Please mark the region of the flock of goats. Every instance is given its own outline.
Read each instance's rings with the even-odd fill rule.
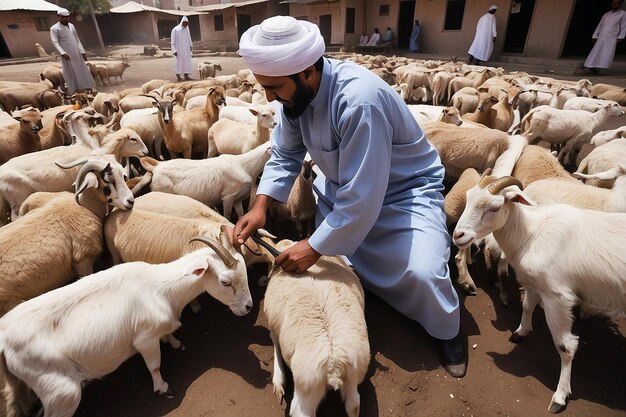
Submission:
[[[201,80],[175,83],[159,79],[115,93],[65,95],[61,68],[53,64],[41,72],[41,82],[0,82],[0,198],[0,372],[4,377],[8,416],[22,416],[41,406],[46,417],[72,417],[80,402],[82,382],[106,375],[139,351],[152,376],[155,393],[172,394],[160,373],[160,340],[180,349],[182,345],[171,333],[178,328],[181,310],[205,291],[241,316],[253,309],[246,268],[259,262],[269,265],[264,307],[275,349],[273,378],[274,392],[282,400],[285,385],[284,360],[293,372],[294,388],[290,416],[313,416],[328,387],[341,391],[348,416],[359,416],[360,402],[357,386],[364,379],[370,359],[362,289],[357,277],[339,257],[324,257],[305,274],[294,276],[272,266],[276,247],[283,249],[294,243],[286,239],[276,243],[268,231],[236,250],[229,242],[226,227],[233,227],[230,218],[244,214],[244,203],[253,200],[256,183],[270,154],[269,139],[278,108],[269,102],[247,68],[231,75],[217,75],[220,65],[203,62],[199,69]],[[529,335],[533,308],[540,302],[561,361],[561,375],[548,410],[561,411],[570,392],[570,371],[578,340],[571,332],[573,307],[581,304],[581,315],[600,314],[616,319],[626,312],[626,262],[622,250],[626,229],[626,163],[626,128],[602,130],[607,118],[624,115],[625,88],[583,80],[572,82],[447,61],[431,61],[338,53],[334,57],[367,66],[396,89],[439,152],[451,185],[445,199],[446,215],[459,251],[456,257],[460,287],[471,294],[477,289],[467,269],[470,245],[481,245],[489,268],[495,261],[501,281],[507,277],[510,263],[524,292],[522,320],[512,337],[515,342]],[[312,232],[314,202],[311,186],[314,164],[307,160],[286,204],[276,204],[269,215],[291,223],[299,239]],[[101,83],[122,75],[128,63],[101,64],[95,74]],[[590,142],[596,147],[577,165],[579,149]],[[504,285],[500,285],[502,303],[510,303]],[[327,313],[322,320],[317,312],[322,306]]]

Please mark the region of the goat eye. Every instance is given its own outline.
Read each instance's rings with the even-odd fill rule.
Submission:
[[[109,196],[111,194],[111,190],[110,190],[109,186],[105,186],[104,188],[103,186],[103,192],[105,196]]]
[[[232,284],[230,281],[226,281],[220,280],[220,284],[225,287],[229,287],[233,285]]]
[[[500,208],[501,207],[491,207],[489,210],[489,212],[498,212]]]

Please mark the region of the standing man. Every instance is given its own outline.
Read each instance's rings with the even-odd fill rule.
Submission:
[[[392,27],[387,27],[387,30],[385,34],[382,39],[382,43],[387,43],[392,41],[394,36],[394,34],[391,28]]]
[[[90,71],[85,62],[87,59],[87,55],[80,41],[75,28],[73,24],[69,23],[69,18],[70,14],[67,9],[61,8],[57,11],[59,21],[50,28],[50,35],[53,45],[61,56],[62,69],[64,78],[67,85],[68,94],[94,89],[94,82]]]
[[[192,46],[192,42],[188,25],[188,20],[187,16],[183,16],[179,25],[174,27],[171,33],[171,49],[176,59],[176,73],[177,81],[182,81],[180,74],[184,74],[184,80],[192,80],[189,76],[192,71],[192,63],[191,58]]]
[[[492,53],[497,34],[496,27],[496,21],[495,14],[497,10],[497,5],[491,5],[487,13],[485,14],[478,20],[475,37],[468,51],[469,55],[468,63],[473,64],[480,65],[481,62],[488,61]]]
[[[419,20],[415,20],[414,26],[411,33],[410,37],[409,46],[409,51],[412,53],[417,53],[419,50],[419,41],[420,31]]]
[[[617,43],[622,41],[626,35],[626,12],[621,7],[624,0],[611,0],[611,10],[604,14],[592,36],[592,41],[594,45],[584,64],[585,67],[590,68],[591,73],[596,76],[599,72],[599,68],[609,68],[613,60]]]
[[[404,315],[420,323],[436,340],[444,367],[452,376],[461,377],[466,372],[467,354],[465,341],[459,330],[459,301],[450,279],[447,264],[450,252],[450,239],[446,229],[442,195],[444,170],[438,155],[398,94],[378,76],[357,64],[324,58],[324,40],[315,24],[285,16],[274,16],[249,29],[242,35],[239,52],[265,91],[268,101],[278,100],[282,105],[281,119],[272,136],[272,155],[265,167],[253,209],[238,220],[233,232],[233,243],[239,245],[265,223],[267,210],[274,200],[286,202],[295,179],[299,174],[304,157],[308,151],[321,171],[313,185],[318,198],[316,217],[317,228],[310,238],[298,242],[275,259],[275,263],[291,273],[303,273],[323,255],[346,255],[366,288],[379,296]]]

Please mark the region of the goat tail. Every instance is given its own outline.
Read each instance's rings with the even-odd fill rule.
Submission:
[[[152,172],[159,163],[160,162],[155,159],[147,156],[146,157],[142,157],[140,158],[140,162],[143,168],[147,170],[148,172]]]
[[[337,363],[332,355],[328,358],[327,369],[327,383],[335,392],[341,389],[343,385],[343,380],[342,378],[344,373],[343,364]]]

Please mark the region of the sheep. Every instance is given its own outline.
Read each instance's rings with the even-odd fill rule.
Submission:
[[[449,99],[448,92],[448,86],[453,77],[453,75],[446,71],[438,71],[433,75],[432,84],[433,101],[433,105],[437,106],[443,104],[448,103]]]
[[[23,300],[27,300],[66,283],[76,274],[81,277],[92,273],[93,263],[103,250],[102,226],[110,204],[122,210],[131,210],[134,199],[123,178],[122,167],[118,163],[100,158],[91,158],[87,160],[79,160],[74,163],[83,163],[76,176],[75,195],[65,193],[53,199],[38,209],[0,229],[0,250],[3,254],[3,261],[0,265],[0,275],[3,281],[0,297],[0,315],[4,314]],[[32,256],[33,248],[36,248],[37,262],[24,262]],[[76,165],[69,164],[68,168]]]
[[[608,170],[619,163],[626,163],[626,139],[616,139],[604,145],[595,148],[582,160],[575,174],[594,174]],[[606,188],[613,188],[614,179],[602,179],[594,178],[588,179],[584,183],[599,187]]]
[[[66,191],[71,190],[78,168],[61,172],[54,163],[66,164],[79,158],[86,158],[90,156],[103,156],[110,155],[111,159],[119,162],[122,156],[134,156],[138,157],[147,155],[147,149],[137,134],[128,129],[122,129],[110,134],[103,142],[102,147],[94,148],[82,142],[78,142],[70,146],[58,147],[16,157],[0,167],[0,225],[5,224],[10,214],[10,218],[14,219],[18,217],[20,206],[29,195],[38,191]],[[88,116],[76,115],[81,119]]]
[[[158,109],[152,107],[148,109],[140,109],[132,110],[122,116],[120,123],[120,128],[129,128],[136,132],[142,140],[150,152],[150,154],[155,156],[158,160],[163,160],[162,151],[162,144],[164,140],[163,133],[161,130],[157,114]]]
[[[603,83],[597,83],[592,86],[590,91],[592,99],[593,98],[599,98],[599,96],[610,90],[621,90],[624,88],[616,85],[607,84]]]
[[[40,74],[41,81],[48,80],[52,83],[52,88],[64,88],[65,81],[64,78],[61,65],[58,63],[52,63],[44,68]]]
[[[616,101],[621,106],[626,106],[626,88],[624,89],[615,89],[607,91],[599,95],[598,98],[600,99]]]
[[[491,108],[499,101],[497,99],[487,92],[477,92],[478,100],[478,105],[473,113],[467,113],[462,115],[462,119],[472,122],[481,124],[488,127],[492,124],[492,122],[495,118],[497,112]]]
[[[41,149],[41,144],[38,132],[42,129],[41,114],[37,109],[30,107],[19,112],[19,114],[12,117],[19,122],[19,124],[0,127],[0,165],[17,156],[37,151]]]
[[[143,94],[147,94],[169,82],[167,80],[159,79],[152,79],[152,80],[145,82],[141,87]]]
[[[546,106],[540,106],[530,111],[522,120],[521,124],[522,134],[532,143],[541,139],[552,144],[562,144],[563,146],[559,152],[558,157],[563,164],[576,164],[576,156],[582,145],[590,140],[594,133],[598,131],[600,126],[607,121],[609,115],[620,116],[624,114],[619,106],[607,105],[594,113],[590,113],[583,110],[561,110]]]
[[[314,176],[313,169],[314,163],[310,160],[304,160],[301,171],[294,183],[286,203],[274,201],[270,207],[270,212],[272,217],[286,219],[292,222],[296,227],[297,239],[304,239],[310,236],[314,230],[314,226],[316,202],[313,192],[312,184]]]
[[[456,77],[451,80],[448,85],[448,97],[453,97],[455,93],[464,87],[472,87],[477,88],[483,84],[486,80],[492,77],[497,74],[492,69],[488,68],[484,68],[479,72],[474,72],[474,78],[471,78],[470,75],[464,77]]]
[[[595,112],[605,105],[613,105],[618,106],[618,102],[612,102],[608,100],[595,99],[587,97],[573,97],[565,102],[562,108],[565,110],[585,110],[589,112]]]
[[[121,112],[126,113],[132,110],[149,108],[153,108],[153,97],[150,95],[130,95],[132,96],[127,96],[119,100],[118,104],[118,108]]]
[[[626,126],[623,126],[616,129],[607,130],[598,132],[591,138],[590,143],[595,146],[598,147],[607,143],[615,139],[622,138],[626,138]]]
[[[514,86],[509,88],[496,104],[492,107],[493,113],[493,118],[489,120],[487,125],[488,127],[506,132],[511,128],[515,119],[514,110],[517,105],[521,90],[517,87]]]
[[[217,71],[222,71],[222,68],[220,64],[210,63],[205,61],[205,62],[198,64],[199,79],[203,80],[206,79],[215,77]]]
[[[119,77],[121,82],[123,80],[122,76],[126,68],[130,68],[130,64],[125,60],[119,62],[108,62],[96,64],[97,72],[104,86],[104,79],[106,76],[109,85],[113,85],[109,77],[113,76],[115,80],[117,86],[118,82],[117,77]]]
[[[65,111],[58,111],[51,125],[46,127],[39,131],[40,143],[41,149],[48,149],[53,147],[72,144],[71,137],[63,125],[63,119],[65,115]]]
[[[121,98],[119,94],[115,93],[108,93],[98,92],[94,98],[92,102],[92,106],[97,112],[102,114],[106,116],[109,116],[115,113],[119,110],[118,104]]]
[[[378,76],[388,84],[392,86],[396,83],[395,76],[392,72],[385,68],[374,68],[370,70],[372,72]]]
[[[269,104],[261,105],[257,105],[249,104],[248,106],[230,105],[223,106],[219,111],[219,119],[229,119],[234,121],[251,125],[257,125],[257,116],[252,113],[249,109],[254,109],[262,113],[271,113],[273,118],[275,116],[275,112]]]
[[[401,98],[404,102],[408,102],[409,100],[409,87],[407,83],[402,83],[398,85],[394,85],[392,88],[399,94]]]
[[[81,399],[81,387],[84,381],[101,377],[114,371],[118,366],[137,352],[141,354],[152,377],[154,392],[170,397],[174,395],[162,377],[159,340],[179,328],[181,311],[188,302],[205,291],[228,307],[238,316],[246,315],[252,307],[245,266],[226,238],[218,242],[202,239],[210,247],[198,250],[167,264],[155,265],[137,262],[116,266],[28,301],[17,307],[0,320],[0,367],[7,380],[5,391],[10,415],[19,415],[32,406],[31,390],[40,398],[45,416],[72,416],[78,407]]]
[[[198,154],[204,159],[207,154],[207,136],[209,128],[219,119],[219,106],[224,104],[224,87],[216,86],[210,88],[208,93],[205,107],[177,113],[172,111],[176,101],[165,98],[158,100],[153,97],[155,105],[158,109],[159,123],[164,136],[165,144],[173,159],[177,157],[177,153],[182,153],[184,158],[190,159],[193,154]]]
[[[360,398],[357,387],[365,377],[370,359],[370,351],[364,312],[364,294],[358,278],[340,257],[323,256],[303,274],[291,274],[276,266],[271,271],[264,299],[264,309],[274,348],[274,362],[272,380],[275,394],[281,403],[284,395],[285,373],[284,362],[290,367],[294,382],[294,392],[289,415],[295,417],[315,417],[317,407],[329,388],[340,391],[347,415],[351,417],[358,417],[360,410]],[[278,247],[283,249],[294,244],[289,241],[280,241]]]
[[[453,242],[460,248],[468,247],[474,240],[492,233],[516,272],[517,280],[525,288],[522,319],[520,325],[510,338],[515,343],[525,338],[532,329],[532,313],[537,303],[542,303],[549,329],[561,359],[561,371],[557,388],[550,402],[549,412],[559,412],[565,405],[567,396],[571,393],[571,366],[578,344],[578,337],[571,334],[573,305],[580,304],[584,311],[605,315],[612,318],[623,316],[626,311],[626,300],[624,293],[626,286],[626,260],[623,256],[623,242],[626,235],[626,213],[608,213],[581,209],[568,205],[529,206],[532,202],[531,198],[523,192],[509,186],[515,185],[521,188],[521,183],[513,177],[506,177],[495,180],[491,177],[484,177],[480,184],[467,192],[467,206],[453,233]]]
[[[225,92],[225,96],[239,97],[240,96],[245,93],[250,93],[251,95],[254,88],[254,85],[244,80],[244,82],[243,80],[238,88],[231,88],[226,90]]]
[[[169,192],[175,194],[186,195],[210,206],[223,202],[224,216],[229,219],[231,215],[233,207],[240,218],[243,214],[242,200],[248,197],[251,188],[270,156],[270,145],[268,141],[254,149],[242,155],[220,155],[219,157],[202,160],[192,160],[182,159],[159,162],[150,158],[141,158],[141,164],[146,170],[145,179],[136,186],[134,190],[139,190],[149,182],[153,191]]]
[[[8,89],[0,90],[0,106],[7,112],[27,106],[32,106],[41,110],[65,104],[63,102],[64,93],[60,90],[33,88],[19,87]]]
[[[472,87],[464,87],[458,91],[451,97],[450,102],[451,105],[459,110],[460,114],[463,115],[467,113],[471,113],[475,111],[478,105],[478,90]]]
[[[498,157],[512,145],[527,142],[521,135],[510,136],[503,132],[492,129],[466,129],[448,124],[436,123],[424,126],[424,130],[429,140],[437,150],[445,167],[445,179],[456,180],[466,168],[473,168],[482,173],[486,168],[493,167]]]
[[[249,108],[249,112],[256,117],[256,123],[254,126],[246,123],[237,122],[227,118],[218,119],[208,130],[208,157],[212,157],[218,154],[242,154],[247,152],[268,141],[270,137],[270,129],[276,125],[273,112],[268,108],[264,110]]]
[[[457,108],[451,106],[447,107],[430,105],[409,104],[408,106],[413,116],[418,122],[421,125],[432,121],[452,124],[457,126],[461,126],[464,123]]]

